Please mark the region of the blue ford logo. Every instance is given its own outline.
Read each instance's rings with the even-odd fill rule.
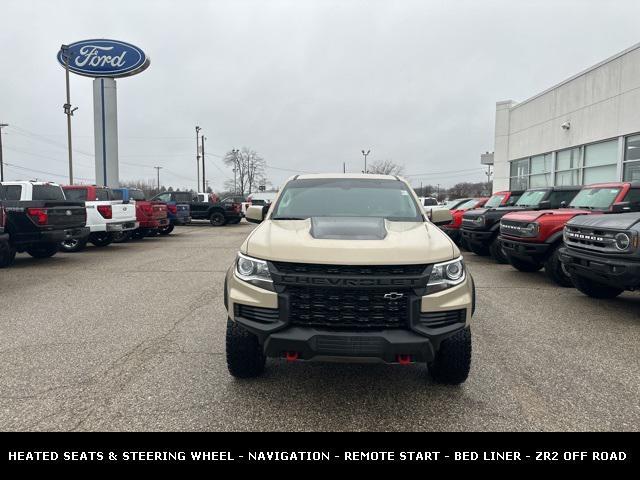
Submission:
[[[67,50],[60,50],[57,55],[58,62],[64,67],[67,55],[69,60],[69,70],[77,74],[92,77],[122,77],[136,74],[146,69],[150,65],[150,60],[140,48],[125,42],[105,39],[94,39],[81,41],[69,44]]]

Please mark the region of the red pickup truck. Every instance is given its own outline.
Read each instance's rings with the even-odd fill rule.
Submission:
[[[463,216],[466,211],[483,207],[489,199],[489,197],[481,197],[477,198],[473,198],[450,210],[452,217],[452,223],[445,225],[439,227],[459,246],[461,245],[461,237],[460,228],[461,230]]]
[[[116,236],[115,242],[118,243],[126,242],[129,238],[141,239],[147,236],[152,236],[158,234],[159,230],[168,226],[169,224],[167,205],[163,202],[146,200],[146,196],[142,190],[133,188],[116,188],[112,190],[114,198],[118,200],[122,200],[125,204],[134,204],[136,209],[136,219],[139,223],[139,227],[135,230],[131,232],[123,232]]]
[[[570,219],[580,215],[586,215],[610,213],[620,213],[636,209],[640,198],[640,183],[632,182],[608,183],[594,184],[583,187],[573,199],[567,208],[548,210],[511,212],[502,217],[500,224],[500,241],[504,252],[510,264],[516,269],[526,272],[535,272],[544,267],[548,277],[558,284],[565,287],[574,286],[559,258],[559,250],[563,243],[563,228]]]

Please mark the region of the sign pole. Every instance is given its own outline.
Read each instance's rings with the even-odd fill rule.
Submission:
[[[61,49],[65,62],[66,97],[66,102],[63,107],[64,108],[64,112],[67,116],[67,125],[68,147],[69,173],[69,184],[73,186],[73,174],[72,151],[71,117],[76,109],[73,109],[70,101],[70,83],[69,72],[70,50],[68,45],[62,45]]]

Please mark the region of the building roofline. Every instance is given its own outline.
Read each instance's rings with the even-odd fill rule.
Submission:
[[[535,95],[513,105],[510,109],[514,109],[522,105],[532,101],[584,75],[631,52],[639,48],[640,48],[640,41],[630,47],[608,58],[554,85]],[[502,101],[497,103],[503,103]]]

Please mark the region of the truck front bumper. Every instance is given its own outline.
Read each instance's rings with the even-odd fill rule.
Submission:
[[[615,257],[610,255],[606,256],[588,252],[577,251],[573,248],[561,247],[559,251],[559,258],[567,271],[571,274],[587,278],[593,281],[617,288],[628,290],[640,288],[640,261],[632,261],[631,259]]]
[[[443,227],[440,227],[442,231],[446,233],[455,243],[459,243],[459,242],[461,238],[461,232],[460,228],[454,228],[446,226],[441,226]]]
[[[478,230],[469,229],[461,228],[460,233],[461,237],[465,239],[465,241],[471,244],[475,244],[488,247],[495,233],[494,231]]]
[[[442,341],[469,325],[475,307],[475,290],[472,278],[468,275],[462,284],[443,291],[417,298],[416,313],[410,316],[407,327],[370,330],[329,329],[296,325],[279,308],[279,295],[275,292],[260,288],[238,279],[231,268],[225,280],[225,303],[229,318],[256,335],[266,355],[270,357],[283,357],[289,352],[294,352],[299,360],[380,361],[394,364],[400,361],[431,362]],[[240,315],[240,305],[270,310],[273,317],[268,321],[246,318]],[[440,318],[453,312],[459,312],[456,320],[444,324],[434,320],[430,326],[428,318]]]
[[[551,248],[551,244],[545,243],[537,243],[511,239],[501,235],[499,238],[503,249],[506,255],[513,257],[532,263],[542,263],[546,259],[547,255]]]

